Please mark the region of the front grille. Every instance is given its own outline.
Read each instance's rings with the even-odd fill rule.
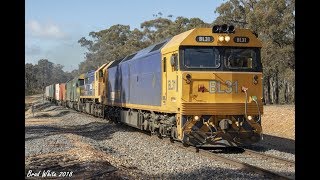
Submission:
[[[182,109],[181,111],[183,115],[241,115],[245,114],[245,103],[182,103]],[[252,103],[248,103],[247,106],[247,114],[254,115],[258,115],[258,110],[257,106],[254,102]],[[263,112],[263,108],[262,104],[259,104],[261,115]]]

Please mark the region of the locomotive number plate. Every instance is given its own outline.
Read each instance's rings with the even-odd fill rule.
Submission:
[[[249,43],[249,40],[251,40],[247,37],[240,37],[236,36],[235,38],[234,36],[234,42],[237,43]]]
[[[214,40],[215,39],[211,36],[197,36],[196,39],[197,42],[213,42]]]
[[[228,80],[221,86],[221,82],[220,81],[212,80],[214,81],[209,81],[209,92],[212,93],[227,93],[229,94],[233,92],[236,93],[238,93],[238,81],[236,81],[232,82]]]

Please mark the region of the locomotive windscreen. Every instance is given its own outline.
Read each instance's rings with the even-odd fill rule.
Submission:
[[[181,70],[186,70],[206,71],[210,70],[217,71],[221,70],[226,71],[261,71],[262,69],[261,61],[260,56],[260,48],[246,47],[218,47],[189,46],[180,48],[180,66]]]
[[[217,48],[213,47],[193,47],[191,48],[185,48],[184,51],[184,58],[183,63],[186,68],[218,68],[220,65],[220,54]]]
[[[231,69],[251,69],[257,66],[257,53],[254,49],[250,48],[226,48],[224,52],[224,59],[226,67],[230,68]]]

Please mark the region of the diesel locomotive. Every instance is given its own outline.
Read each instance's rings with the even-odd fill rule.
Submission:
[[[65,83],[51,85],[46,87],[45,97],[67,107],[99,117],[105,118],[147,131],[151,134],[169,138],[173,141],[179,141],[186,145],[190,145],[198,147],[213,146],[242,146],[258,142],[262,137],[261,117],[263,113],[262,77],[261,50],[262,45],[256,34],[248,29],[235,28],[233,25],[217,25],[212,28],[195,28],[167,39],[120,59],[105,63],[97,69],[83,74]]]

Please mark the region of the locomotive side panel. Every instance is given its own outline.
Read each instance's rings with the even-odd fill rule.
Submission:
[[[129,84],[130,88],[129,94],[130,104],[136,104],[145,105],[160,106],[161,98],[161,84],[162,78],[160,73],[161,71],[161,60],[160,53],[155,53],[151,55],[134,60],[129,63],[130,71],[129,69],[130,75],[130,79]]]
[[[107,74],[107,69],[114,61],[107,63],[104,64],[95,71],[95,76],[94,87],[95,91],[94,92],[95,98],[97,98],[99,103],[102,104],[106,104],[106,102],[104,102],[107,97],[106,96],[106,91],[107,91],[106,87],[107,81],[106,83],[108,72]]]
[[[108,75],[106,80],[107,82],[106,84],[107,88],[104,88],[107,90],[106,95],[109,98],[105,99],[107,100],[106,104],[108,104],[112,106],[115,102],[116,98],[116,94],[120,93],[120,88],[117,76],[119,73],[118,66],[115,66],[108,68],[108,72],[107,70]],[[117,98],[118,99],[118,95]],[[120,100],[116,100],[118,101]]]
[[[95,80],[94,77],[95,72],[93,71],[89,71],[89,72],[85,74],[84,80],[83,91],[81,92],[81,96],[94,96],[94,85],[93,85]]]
[[[104,89],[108,89],[107,94],[107,104],[112,106],[112,105],[129,108],[145,110],[161,111],[162,76],[161,71],[161,54],[159,50],[148,54],[144,56],[139,56],[138,58],[122,62],[116,65],[109,67],[107,73],[107,87]]]
[[[160,106],[161,84],[161,57],[160,53],[155,53],[155,54],[130,61],[126,61],[108,69],[108,79],[107,79],[109,86],[108,96],[109,97],[108,103],[112,104],[116,103],[125,107],[128,105],[143,105]]]
[[[118,74],[121,75],[117,78],[119,78],[120,86],[120,95],[119,99],[115,99],[119,101],[115,101],[118,102],[125,106],[125,104],[130,104],[130,83],[129,79],[131,72],[130,74],[129,64],[127,63],[119,64],[120,73]]]

